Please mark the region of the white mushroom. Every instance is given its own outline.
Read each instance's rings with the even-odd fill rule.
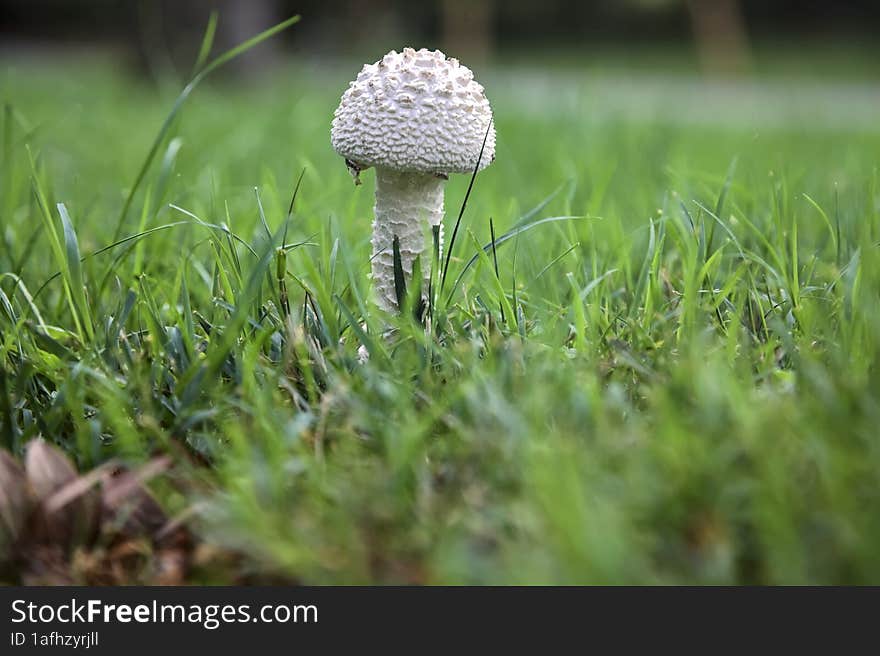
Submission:
[[[444,207],[443,183],[449,174],[472,172],[479,159],[481,169],[494,161],[495,135],[490,106],[482,86],[474,81],[472,71],[439,51],[404,49],[401,54],[392,50],[379,61],[365,66],[343,95],[332,122],[331,141],[333,148],[345,159],[358,184],[360,171],[374,166],[376,170],[376,200],[374,212],[372,274],[379,305],[387,311],[397,311],[393,266],[393,238],[398,237],[402,264],[408,285],[414,261],[431,241],[431,226],[440,226],[441,244]],[[431,262],[422,257],[421,268],[424,273],[426,291]]]

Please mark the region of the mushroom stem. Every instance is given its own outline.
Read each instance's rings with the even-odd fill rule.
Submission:
[[[372,240],[373,251],[372,264],[372,275],[379,306],[390,313],[398,310],[394,279],[393,239],[396,235],[399,240],[401,260],[408,288],[411,288],[411,277],[414,260],[426,250],[426,245],[433,243],[431,226],[440,225],[440,248],[442,252],[442,223],[444,208],[444,180],[434,174],[406,173],[396,171],[383,167],[376,167],[376,198]],[[431,269],[431,258],[422,256],[421,263],[423,277],[422,294],[426,296]]]

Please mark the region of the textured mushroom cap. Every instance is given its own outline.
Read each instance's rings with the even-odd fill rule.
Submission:
[[[380,166],[404,172],[449,173],[472,171],[477,162],[485,136],[485,144],[479,168],[487,167],[495,158],[495,134],[491,109],[482,86],[474,81],[472,71],[439,51],[405,49],[400,54],[392,50],[379,61],[365,66],[343,95],[332,122],[331,141],[335,151],[361,168]]]

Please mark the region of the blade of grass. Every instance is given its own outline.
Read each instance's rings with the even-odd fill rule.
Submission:
[[[737,165],[737,159],[735,156],[729,166],[727,174],[717,199],[714,213],[716,217],[721,217],[729,190],[731,186]],[[707,239],[707,252],[711,252],[716,224],[713,222],[710,227]]]
[[[214,41],[218,19],[218,14],[217,10],[212,10],[209,16],[208,22],[205,30],[197,57],[192,72],[192,76],[196,75],[202,68],[209,57]]]
[[[463,199],[450,241],[447,252],[440,283],[440,292],[442,293],[447,275],[450,261],[459,228],[471,192],[475,181],[476,176],[479,170],[488,136],[492,127],[492,121],[490,120],[481,146],[480,151],[469,182],[465,195]]]
[[[501,245],[519,235],[541,225],[554,222],[585,219],[599,217],[577,216],[557,216],[555,217],[546,217],[516,228],[510,230],[506,233],[494,240],[494,248]],[[451,300],[463,277],[468,270],[479,258],[479,253],[475,253],[467,262],[454,282],[447,298],[447,303]],[[481,250],[486,253],[493,248],[493,244],[490,243],[483,246]]]
[[[163,141],[168,133],[175,119],[188,98],[203,80],[214,71],[259,44],[300,21],[300,16],[296,15],[264,31],[220,55],[202,68],[190,81],[180,93],[162,124],[128,194],[117,221],[117,225],[114,234],[114,240],[118,239],[134,198]],[[208,36],[207,31],[203,44]]]
[[[494,269],[496,278],[500,281],[499,269],[498,264],[497,257],[496,240],[493,220],[491,216],[489,218],[490,234]],[[502,302],[500,305],[500,312],[501,322],[506,324],[504,305]],[[514,305],[516,304],[516,300],[514,297]],[[515,284],[514,286],[514,294],[515,292]]]
[[[64,291],[66,300],[75,324],[77,332],[81,339],[85,337],[74,297],[69,276],[68,261],[63,248],[49,208],[45,192],[37,170],[36,163],[28,146],[27,151],[31,168],[32,182],[44,228],[49,236],[50,247],[60,271],[64,276]],[[38,295],[42,288],[34,296]]]
[[[82,275],[81,260],[77,237],[66,207],[63,203],[58,203],[57,208],[61,219],[65,243],[66,260],[65,264],[66,272],[74,300],[90,343],[94,336],[93,322],[85,294],[85,289]]]
[[[334,293],[334,298],[344,317],[353,331],[369,353],[371,360],[375,361],[380,358],[384,361],[389,361],[390,359],[386,351],[379,343],[368,336],[357,321],[349,309],[338,295]]]
[[[402,310],[405,304],[407,291],[405,277],[401,259],[399,239],[396,235],[393,238],[393,268],[395,288],[395,294],[398,309]]]

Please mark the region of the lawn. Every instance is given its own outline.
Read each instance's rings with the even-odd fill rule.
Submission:
[[[185,81],[136,79],[101,59],[4,60],[0,209],[0,441],[18,460],[39,436],[63,450],[81,471],[133,471],[149,489],[163,520],[186,524],[173,550],[151,528],[78,531],[72,509],[87,492],[55,511],[69,531],[54,541],[13,517],[8,493],[1,497],[3,581],[76,582],[519,583],[880,583],[880,133],[873,87],[844,77],[775,75],[706,88],[687,71],[673,75],[573,65],[474,66],[496,113],[497,159],[475,180],[429,322],[382,314],[371,302],[369,265],[374,172],[358,188],[328,141],[331,115],[360,62],[295,61],[260,80],[209,79],[193,90],[162,136],[141,180],[138,175]],[[468,174],[447,183],[447,244],[468,186]]]

